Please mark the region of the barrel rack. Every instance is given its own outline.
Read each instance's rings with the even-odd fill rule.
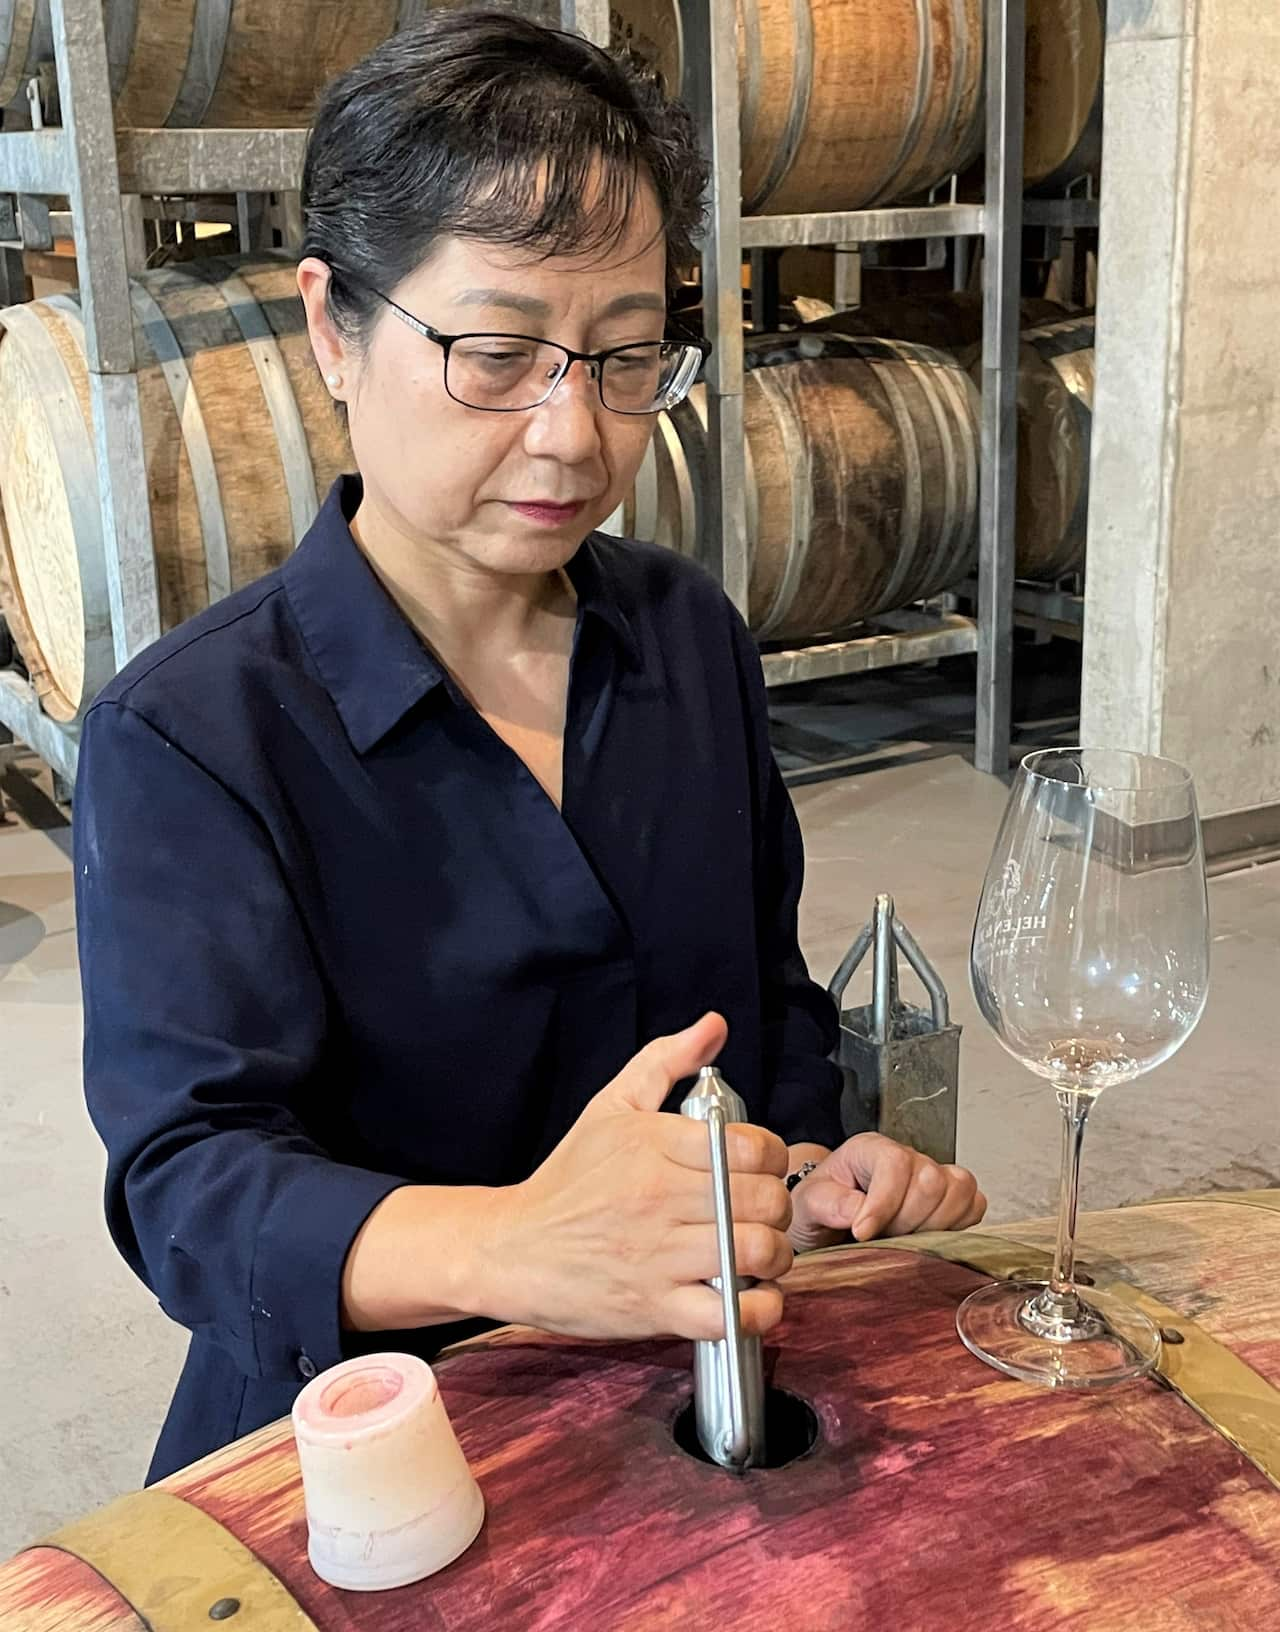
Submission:
[[[748,575],[743,407],[744,347],[741,317],[742,252],[794,245],[871,244],[922,238],[982,239],[984,247],[980,548],[975,618],[910,610],[879,619],[870,636],[764,655],[766,679],[776,685],[977,651],[976,763],[1000,774],[1009,768],[1014,587],[1015,406],[1022,200],[1025,0],[988,0],[986,201],[803,215],[741,217],[735,0],[680,0],[687,61],[696,65],[686,86],[714,172],[701,253],[707,332],[715,345],[707,368],[709,444],[703,551],[736,605],[745,610]],[[161,633],[129,280],[146,255],[141,199],[219,194],[296,196],[307,137],[304,129],[115,129],[101,0],[50,0],[61,125],[41,128],[39,95],[32,92],[33,129],[0,131],[0,241],[16,238],[5,194],[24,201],[34,217],[51,195],[68,197],[79,273],[114,657],[120,667]],[[29,745],[68,785],[74,781],[80,727],[47,717],[31,685],[14,669],[0,670],[0,725]],[[1029,202],[1026,219],[1045,226],[1097,225],[1097,201],[1067,199]],[[561,0],[561,21],[600,43],[609,38],[608,0]],[[0,303],[23,299],[21,252],[0,246]]]

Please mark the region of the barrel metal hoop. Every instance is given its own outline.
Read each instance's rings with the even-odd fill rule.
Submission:
[[[95,1514],[67,1526],[37,1546],[58,1550],[81,1559],[123,1597],[150,1632],[180,1632],[209,1623],[209,1609],[220,1599],[239,1600],[245,1625],[257,1632],[320,1632],[316,1625],[267,1566],[216,1520],[177,1496],[155,1487],[122,1497]]]
[[[655,541],[657,535],[659,507],[658,463],[655,438],[647,442],[643,459],[634,479],[631,491],[632,511],[631,538],[647,542]],[[663,416],[659,416],[658,433],[664,436]]]
[[[791,511],[790,539],[782,574],[774,600],[755,631],[758,639],[767,639],[786,621],[807,569],[814,525],[812,444],[784,385],[775,383],[776,375],[762,371],[757,377],[759,389],[769,401],[773,410],[773,424],[783,444],[790,481]]]
[[[707,414],[705,390],[676,405],[661,417],[661,427],[677,503],[677,514],[666,518],[667,526],[675,536],[677,553],[703,560],[703,520],[700,496],[706,489],[706,462],[709,457],[707,442]]]
[[[741,173],[745,180],[747,155],[753,152],[755,142],[763,74],[762,33],[758,0],[739,0],[737,10],[741,68],[739,120],[741,151]],[[750,215],[758,197],[753,194],[743,198],[743,215]]]
[[[941,367],[934,364],[928,378],[939,390],[951,412],[948,422],[949,445],[954,454],[957,442],[963,469],[963,484],[958,505],[957,532],[940,538],[936,558],[930,563],[929,579],[932,584],[945,572],[946,583],[964,575],[972,566],[977,539],[979,497],[978,444],[978,392],[966,371],[961,368]]]
[[[1126,1280],[1098,1275],[1098,1286],[1147,1316],[1159,1327],[1175,1329],[1183,1338],[1180,1344],[1164,1344],[1157,1372],[1204,1421],[1237,1449],[1280,1490],[1280,1391],[1196,1322]],[[930,1233],[869,1241],[867,1247],[912,1251],[953,1262],[998,1279],[1013,1280],[1034,1277],[1048,1279],[1053,1256],[1041,1248],[1006,1239],[966,1231]],[[1262,1204],[1280,1211],[1279,1201]]]
[[[813,0],[790,0],[793,42],[793,74],[787,119],[776,146],[764,180],[755,194],[744,202],[743,213],[748,215],[762,211],[790,173],[808,125],[814,78],[814,45],[812,8]]]
[[[218,291],[240,330],[253,363],[271,419],[288,496],[295,542],[300,542],[317,515],[319,507],[309,443],[279,342],[261,305],[241,273],[230,269],[235,263],[212,261],[192,263],[191,270],[204,278]]]
[[[1280,1213],[1280,1187],[1248,1191],[1235,1191],[1193,1196],[1160,1197],[1143,1205],[1158,1206],[1197,1204],[1223,1204],[1252,1207],[1266,1211]]]
[[[915,151],[932,93],[934,60],[932,14],[929,0],[916,0],[919,46],[917,57],[917,74],[914,104],[896,157],[879,189],[866,207],[874,208],[892,199],[901,177]]]
[[[909,366],[927,404],[937,433],[941,450],[945,492],[943,511],[928,560],[922,562],[917,584],[921,593],[932,593],[949,555],[953,553],[957,528],[962,524],[964,512],[959,495],[959,474],[956,450],[957,429],[963,422],[962,410],[956,413],[956,402],[938,382],[950,375],[951,369],[938,364],[923,347],[906,342],[890,342]],[[976,518],[976,503],[971,513]]]
[[[7,62],[7,68],[0,75],[0,108],[7,106],[19,93],[30,72],[29,57],[37,0],[0,0],[0,25],[8,13],[7,49],[4,55],[0,55],[0,64]]]
[[[109,73],[110,90],[113,101],[120,99],[132,59],[136,37],[138,0],[109,0],[104,9],[104,23]]]
[[[915,557],[919,549],[923,510],[923,466],[915,428],[904,393],[891,368],[870,369],[872,377],[880,384],[897,423],[903,459],[902,499],[897,557],[887,586],[869,612],[893,609],[902,604],[902,592],[912,570],[917,564]]]
[[[205,555],[208,593],[210,605],[229,594],[232,588],[230,553],[218,476],[209,435],[186,356],[161,306],[146,288],[135,282],[131,289],[136,318],[160,366],[181,430],[182,443],[188,458]]]
[[[188,57],[179,91],[165,122],[170,128],[191,128],[203,125],[216,91],[223,67],[230,28],[233,0],[196,0]]]
[[[945,112],[927,157],[930,178],[941,160],[939,149],[955,152],[955,134],[969,69],[971,37],[968,0],[951,0],[951,84]]]

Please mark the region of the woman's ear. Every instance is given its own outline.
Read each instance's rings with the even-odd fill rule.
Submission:
[[[331,273],[327,264],[315,257],[306,257],[297,267],[297,280],[305,311],[312,350],[331,395],[338,401],[345,401],[353,355],[338,331],[328,311],[327,296]]]

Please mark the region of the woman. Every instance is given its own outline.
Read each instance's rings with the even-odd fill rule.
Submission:
[[[109,1152],[108,1217],[119,1248],[193,1341],[150,1473],[158,1477],[285,1412],[303,1381],[347,1354],[391,1347],[429,1354],[483,1320],[514,1320],[587,1337],[717,1336],[716,1256],[705,1130],[670,1114],[680,1082],[717,1057],[754,1119],[730,1139],[739,1265],[762,1283],[742,1300],[749,1331],[773,1326],[792,1253],[847,1236],[975,1223],[986,1206],[971,1176],[869,1134],[840,1145],[833,1005],[808,979],[795,934],[803,862],[796,820],[770,753],[760,663],[747,631],[711,578],[675,554],[593,535],[631,485],[658,412],[688,391],[702,348],[664,339],[666,295],[698,217],[704,172],[687,116],[630,68],[577,39],[499,14],[441,12],[385,45],[332,86],[317,117],[305,168],[306,245],[298,276],[319,369],[348,418],[358,475],[341,480],[288,563],[151,647],[108,687],[86,718],[76,830],[87,1101]]]

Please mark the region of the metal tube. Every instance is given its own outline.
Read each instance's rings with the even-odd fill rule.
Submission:
[[[702,495],[699,555],[741,613],[747,612],[749,569],[747,531],[746,456],[743,414],[744,342],[742,318],[739,107],[735,0],[681,0],[686,76],[685,95],[695,114],[703,147],[711,165],[707,220],[702,246],[703,301],[707,332],[714,344],[706,369],[708,416],[706,487]]]
[[[752,1448],[747,1416],[744,1358],[727,1150],[725,1113],[721,1105],[713,1105],[707,1116],[720,1268],[720,1288],[725,1327],[725,1347],[729,1420],[718,1448],[721,1459],[744,1468],[750,1460]]]
[[[116,137],[122,191],[156,195],[249,192],[296,191],[300,188],[307,133],[305,127],[272,129],[140,129],[121,130]]]
[[[930,627],[876,634],[855,639],[763,654],[762,663],[766,684],[771,687],[943,658],[975,651],[977,638],[974,620],[949,613],[933,621]]]
[[[48,196],[56,196],[67,192],[70,167],[67,142],[62,128],[44,130],[16,131],[0,133],[0,187],[9,192]]]
[[[873,922],[874,950],[871,1036],[875,1042],[886,1043],[891,1036],[896,995],[896,955],[894,945],[894,907],[892,897],[886,894],[876,896]]]
[[[741,247],[751,249],[798,245],[859,244],[933,238],[980,236],[984,229],[984,206],[968,204],[903,207],[815,214],[754,216],[741,219],[740,236]],[[737,100],[735,79],[734,105]]]
[[[937,973],[905,924],[895,918],[893,928],[895,940],[924,986],[930,998],[932,1019],[935,1029],[942,1030],[950,1024],[948,995]]]
[[[61,725],[45,713],[31,684],[14,670],[0,670],[0,723],[68,781],[74,783],[78,759],[79,725]]]
[[[1009,766],[1012,725],[1012,603],[1016,548],[1016,402],[1021,234],[1026,0],[999,0],[988,7],[986,212],[985,219],[982,396],[982,472],[979,525],[978,665],[974,759],[981,770],[1003,775]]]
[[[867,923],[862,929],[839,965],[827,989],[839,1008],[841,1004],[849,982],[861,963],[871,945],[873,934],[872,923]]]
[[[720,1340],[694,1342],[694,1405],[698,1438],[708,1457],[726,1468],[739,1472],[766,1459],[762,1340],[742,1335],[738,1295],[752,1284],[737,1275],[726,1132],[727,1123],[746,1120],[746,1106],[714,1067],[705,1067],[680,1107],[682,1115],[708,1124],[720,1274],[708,1284],[721,1295],[726,1336]]]

